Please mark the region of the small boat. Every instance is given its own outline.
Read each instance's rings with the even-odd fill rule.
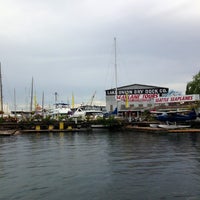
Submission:
[[[190,128],[190,125],[183,125],[169,124],[159,124],[158,126],[159,128],[170,129],[177,129]]]
[[[103,117],[103,112],[101,108],[102,107],[97,106],[86,105],[78,107],[75,111],[71,116],[73,118],[79,118],[77,117],[84,118],[88,117],[94,119],[95,119],[99,117]]]
[[[0,136],[10,136],[15,134],[16,130],[0,130]]]
[[[69,104],[65,103],[56,103],[55,106],[55,108],[51,110],[50,111],[50,115],[54,118],[65,115],[66,116],[72,115],[71,114],[72,112],[70,107]]]
[[[158,128],[158,125],[160,124],[154,123],[150,124],[150,127],[153,128]]]

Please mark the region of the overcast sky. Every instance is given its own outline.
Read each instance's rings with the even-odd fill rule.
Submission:
[[[58,92],[58,101],[71,102],[72,92],[75,97],[75,103],[88,102],[96,90],[95,101],[105,101],[105,90],[115,87],[114,64],[114,36],[117,41],[117,56],[118,86],[133,84],[143,84],[167,87],[185,93],[186,84],[199,72],[200,54],[200,0],[194,0],[114,0],[34,0],[0,0],[0,60],[2,69],[4,96],[4,102],[13,103],[14,88],[16,92],[17,104],[28,104],[30,100],[31,79],[34,78],[34,90],[40,103],[44,91],[46,104],[54,104],[54,93]]]

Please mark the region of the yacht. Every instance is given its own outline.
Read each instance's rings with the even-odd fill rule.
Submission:
[[[100,106],[95,106],[87,105],[83,105],[85,106],[81,106],[77,108],[71,116],[73,118],[84,118],[89,117],[91,119],[97,119],[99,117],[103,117],[103,108]]]
[[[55,108],[50,111],[50,115],[54,118],[61,116],[70,116],[72,113],[72,111],[69,104],[65,103],[56,103],[55,106]]]

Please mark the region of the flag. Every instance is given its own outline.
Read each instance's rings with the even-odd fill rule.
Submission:
[[[74,108],[74,94],[72,92],[72,108]]]
[[[35,92],[34,99],[34,107],[36,111],[37,105],[37,99],[36,94]]]
[[[125,107],[128,108],[129,106],[128,97],[128,93],[126,93],[125,103]]]

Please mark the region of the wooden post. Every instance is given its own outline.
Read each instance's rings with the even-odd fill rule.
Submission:
[[[49,130],[53,130],[54,126],[53,125],[49,125],[49,129],[48,127]]]
[[[64,122],[59,122],[59,129],[62,130],[64,129]]]
[[[35,130],[40,131],[40,125],[36,125],[36,126]]]

